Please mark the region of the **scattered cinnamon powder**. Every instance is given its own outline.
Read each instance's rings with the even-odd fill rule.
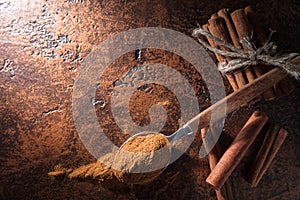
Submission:
[[[48,176],[52,177],[58,180],[63,180],[61,179],[65,178],[66,175],[72,172],[72,169],[69,169],[65,168],[60,164],[59,164],[54,167],[54,171],[48,172]]]
[[[70,179],[73,179],[81,181],[90,182],[96,184],[98,184],[107,189],[119,189],[125,187],[125,184],[120,182],[116,177],[114,174],[114,170],[109,166],[106,165],[102,163],[107,159],[113,155],[110,153],[104,156],[100,159],[102,162],[98,161],[96,162],[81,166],[73,170],[71,169],[67,169],[60,167],[56,167],[55,166],[54,171],[48,173],[48,175],[57,179],[61,179],[61,177],[66,177]]]

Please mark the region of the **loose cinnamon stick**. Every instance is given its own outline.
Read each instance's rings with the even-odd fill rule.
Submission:
[[[230,146],[226,151],[210,174],[206,180],[207,182],[217,189],[220,189],[239,163],[244,156],[246,152],[255,139],[258,134],[261,130],[269,118],[262,112],[258,111],[254,111],[252,115],[238,134]]]
[[[280,129],[279,125],[271,124],[269,127],[262,144],[260,150],[259,150],[255,159],[252,165],[248,174],[248,180],[253,186],[256,181],[264,164],[270,150],[273,144]]]
[[[201,135],[204,147],[207,152],[209,152],[208,154],[210,168],[213,169],[218,162],[221,156],[221,151],[220,147],[219,142],[215,141],[214,135],[211,137],[213,137],[213,141],[209,141],[205,140],[205,137],[208,131],[208,127],[201,129]],[[215,143],[214,147],[213,147],[210,152],[210,145],[214,144],[212,143]]]
[[[260,172],[256,178],[256,179],[253,180],[253,182],[251,182],[251,186],[254,187],[256,187],[259,182],[271,164],[276,155],[286,138],[288,133],[287,132],[287,131],[281,128],[278,133],[274,142],[272,145],[268,155],[260,171]]]
[[[208,152],[208,159],[211,172],[218,162],[221,156],[221,151],[219,143],[217,141],[212,150],[209,152],[209,148],[210,149],[208,145],[205,141],[204,139],[208,130],[208,128],[204,128],[202,129],[201,130],[201,136],[203,140],[202,140],[206,151]],[[232,199],[228,197],[228,194],[231,193],[231,188],[229,188],[229,184],[226,188],[227,181],[224,187],[220,190],[215,190],[217,199],[220,200],[225,200]]]

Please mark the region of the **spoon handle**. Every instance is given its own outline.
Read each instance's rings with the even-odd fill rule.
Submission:
[[[184,126],[180,128],[175,132],[172,135],[168,136],[168,138],[171,144],[175,141],[189,135],[193,134],[193,132],[189,126],[188,125],[184,125]]]
[[[275,68],[261,76],[257,78],[252,82],[245,85],[238,90],[230,94],[217,102],[200,113],[186,123],[186,126],[189,126],[193,132],[197,132],[198,128],[202,129],[206,127],[211,123],[216,122],[225,117],[229,113],[235,110],[241,106],[246,104],[256,97],[260,95],[265,91],[284,78],[288,75],[285,71],[279,68]]]

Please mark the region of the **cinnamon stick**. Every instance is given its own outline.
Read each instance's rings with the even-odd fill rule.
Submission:
[[[266,42],[268,38],[267,38],[266,34],[261,25],[258,21],[253,9],[252,8],[251,6],[247,6],[246,8],[245,6],[245,13],[251,25],[252,25],[254,37],[257,40],[253,42],[257,43],[255,44],[262,46]]]
[[[208,154],[208,158],[211,171],[213,170],[213,169],[216,165],[221,157],[222,153],[222,150],[219,142],[217,141],[214,147]],[[224,184],[224,187],[220,190],[215,190],[216,194],[218,200],[232,200],[233,198],[232,190],[229,182],[227,180]],[[210,130],[214,141],[218,140],[214,128],[210,126],[209,129]],[[201,130],[201,134],[202,138],[204,138],[208,129],[206,128],[202,129]],[[209,150],[209,149],[204,142],[204,146],[207,151]]]
[[[229,14],[229,9],[225,8],[224,8],[220,10],[219,10],[217,14],[219,14],[217,15],[225,20],[225,23],[227,27],[229,34],[230,37],[234,46],[239,47],[240,47],[239,39],[235,29],[231,18]]]
[[[224,62],[225,60],[225,59],[222,55],[215,53],[216,58],[218,61],[219,62]],[[206,37],[207,40],[210,45],[211,46],[215,48],[217,47],[217,46],[213,40],[209,37]],[[210,32],[208,28],[208,24],[204,24],[202,27],[203,29],[209,32]]]
[[[231,17],[235,28],[238,35],[239,41],[240,41],[245,38],[251,38],[251,35],[252,31],[247,17],[244,9],[238,9],[231,14]],[[254,66],[248,67],[245,71],[247,77],[249,82],[253,81],[255,78],[260,76],[265,73],[264,69],[265,67],[258,65],[259,66]],[[262,97],[265,99],[273,99],[275,98],[275,94],[272,88],[271,88],[265,92]],[[246,52],[248,50],[246,46],[242,46]]]
[[[232,73],[228,73],[227,72],[226,77],[231,86],[233,90],[233,91],[237,91],[239,88],[237,84],[237,82],[234,75]],[[216,53],[215,53],[216,59],[217,57],[218,62],[223,62],[227,60],[221,55]],[[216,48],[217,46],[208,36],[207,39],[208,42],[211,46]],[[209,27],[208,29],[208,24],[204,24],[206,25],[203,25],[203,29],[209,32],[210,32]]]
[[[280,129],[279,125],[271,124],[266,134],[260,149],[258,152],[256,157],[252,165],[248,174],[248,181],[254,186],[257,179],[264,164],[270,150],[273,144]]]
[[[251,186],[254,187],[256,187],[263,176],[271,164],[272,162],[286,138],[288,133],[287,132],[287,131],[281,128],[278,133],[274,142],[272,145],[268,155],[267,156],[263,165],[257,177],[251,182]]]
[[[266,33],[263,30],[261,25],[259,24],[257,19],[251,6],[247,6],[245,9],[245,12],[249,20],[253,26],[253,30],[257,40],[259,42],[258,45],[260,46],[264,45],[267,41],[268,37],[267,39]],[[274,89],[277,97],[291,93],[295,88],[294,87],[290,80],[287,78],[286,78],[274,85]],[[269,70],[273,68],[271,67],[267,67]],[[269,98],[264,98],[267,99]]]
[[[261,111],[254,111],[253,113],[242,129],[240,131],[230,146],[226,151],[212,171],[206,180],[210,184],[216,189],[220,189],[239,163],[255,139],[258,134],[261,130],[269,118]]]
[[[239,9],[235,11],[231,14],[231,17],[235,28],[238,35],[239,41],[240,41],[244,38],[250,37],[250,35],[249,33],[251,32],[249,23],[245,14],[244,9]],[[249,82],[253,81],[256,77],[256,76],[253,70],[252,71],[252,67],[249,67],[245,69],[245,71],[246,75]],[[243,45],[244,50],[249,50]]]
[[[207,152],[209,152],[208,155],[209,164],[211,169],[213,169],[215,167],[219,160],[221,156],[221,151],[220,146],[218,141],[215,141],[214,135],[213,137],[213,141],[209,141],[205,140],[205,137],[208,131],[208,128],[206,127],[201,129],[201,135],[204,147]],[[210,150],[210,145],[214,144],[212,143],[215,143],[214,147]],[[211,129],[210,130],[211,132]]]
[[[209,153],[209,149],[210,149],[208,145],[205,141],[204,139],[208,130],[208,128],[205,128],[201,129],[201,135],[205,150],[208,152],[208,159],[211,172],[218,162],[221,156],[221,151],[220,146],[218,141],[210,152]],[[220,190],[215,190],[217,199],[220,200],[225,200],[232,199],[230,193],[231,193],[231,189],[229,185],[227,187],[228,182],[226,182],[224,187]],[[211,128],[210,130],[212,131]]]
[[[231,42],[231,40],[229,36],[228,30],[227,30],[225,21],[221,18],[219,17],[215,17],[217,18],[212,18],[209,20],[209,24],[208,28],[211,34],[218,38],[223,40],[227,42]],[[242,71],[237,71],[232,74],[234,75],[238,88],[239,88],[248,83],[248,81],[244,72]],[[226,50],[226,48],[222,47],[220,47],[221,49]]]
[[[256,45],[261,46],[262,46],[266,43],[268,39],[265,32],[262,27],[260,23],[259,23],[251,6],[246,6],[245,11],[246,15],[249,21],[252,25],[253,31],[254,37],[255,35],[256,40],[254,41]],[[264,99],[266,100],[270,100],[283,95],[289,93],[293,90],[293,86],[290,86],[290,81],[286,81],[289,79],[287,78],[286,77],[285,81],[282,81],[274,85],[273,89],[271,89],[267,91],[263,95]],[[272,69],[274,67],[268,66],[262,67],[262,65],[258,65],[257,67],[254,67],[254,69],[257,68],[264,70],[263,73],[267,71]],[[258,72],[259,74],[259,71],[255,71]]]

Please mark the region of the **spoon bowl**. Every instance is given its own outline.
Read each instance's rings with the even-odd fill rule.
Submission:
[[[141,132],[136,134],[132,136],[123,143],[116,155],[114,162],[114,168],[117,169],[118,173],[116,173],[117,178],[122,182],[133,184],[142,184],[150,182],[163,172],[165,168],[169,165],[172,154],[171,150],[172,145],[175,141],[180,139],[193,133],[189,128],[190,127],[184,127],[180,129],[171,135],[167,136],[157,132]]]
[[[169,141],[165,135],[155,132],[141,132],[129,138],[120,148],[116,155],[113,163],[113,167],[116,171],[115,176],[122,182],[130,184],[144,184],[150,182],[160,175],[167,165],[169,161],[171,154],[171,146]]]

